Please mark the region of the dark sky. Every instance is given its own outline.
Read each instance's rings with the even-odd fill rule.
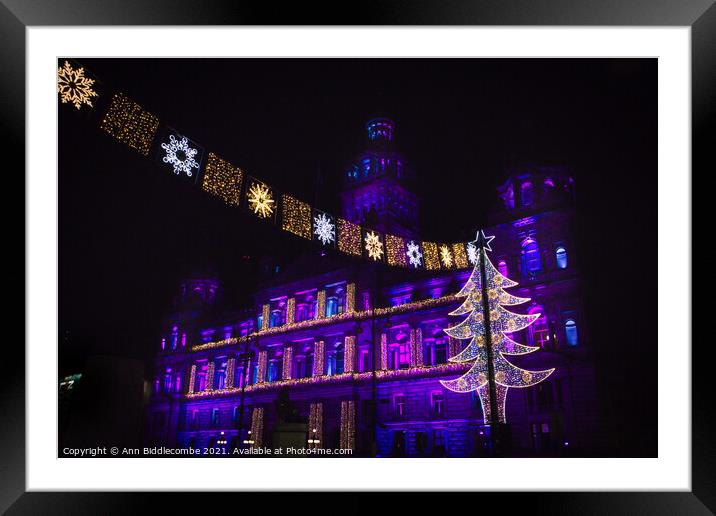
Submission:
[[[577,183],[579,247],[592,335],[605,342],[600,355],[627,389],[630,370],[655,371],[656,240],[656,60],[524,59],[234,59],[212,60],[88,59],[80,61],[110,88],[122,91],[178,131],[275,187],[335,212],[343,170],[367,142],[363,125],[370,116],[385,115],[397,121],[396,142],[416,172],[422,201],[423,236],[448,241],[464,238],[483,222],[504,165],[521,161],[572,166]],[[286,261],[306,247],[298,240],[258,222],[185,183],[102,133],[93,121],[61,105],[59,126],[60,372],[75,372],[89,354],[106,353],[147,359],[155,352],[160,322],[182,277],[192,271],[213,270],[226,282],[228,299],[236,301],[249,284],[244,257],[270,252]],[[624,304],[624,293],[640,296]]]

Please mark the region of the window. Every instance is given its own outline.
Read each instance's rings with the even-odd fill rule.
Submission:
[[[435,361],[434,365],[443,364],[447,362],[447,342],[442,339],[435,341]]]
[[[541,313],[540,317],[529,327],[532,345],[535,346],[544,347],[549,344],[549,327],[546,316],[543,309],[540,307],[530,311],[534,313]]]
[[[278,373],[279,369],[277,360],[271,360],[268,365],[267,374],[267,382],[272,382],[278,380]]]
[[[280,310],[275,310],[271,312],[270,317],[269,323],[270,327],[276,327],[281,325],[281,314]]]
[[[172,379],[171,370],[167,370],[169,371],[164,375],[164,393],[168,393],[172,392]]]
[[[206,388],[206,372],[201,372],[197,374],[197,386],[196,391],[200,392],[204,391]]]
[[[225,387],[225,380],[226,376],[225,372],[226,371],[221,369],[216,372],[216,384],[215,388],[219,390],[224,389]]]
[[[177,346],[178,336],[178,329],[177,327],[173,327],[173,331],[172,332],[170,341],[171,349],[175,350]]]
[[[370,354],[368,349],[362,349],[360,352],[360,363],[359,361],[360,372],[367,372],[372,370],[370,359]]]
[[[521,185],[522,206],[528,206],[532,205],[534,200],[533,197],[533,188],[532,183],[526,182]]]
[[[344,371],[344,346],[345,345],[341,344],[336,345],[335,358],[335,365],[334,374],[342,374]]]
[[[508,277],[508,269],[507,262],[504,260],[500,260],[498,263],[498,270],[502,276],[507,277]]]
[[[260,330],[263,326],[263,315],[259,315],[257,318],[257,326]]]
[[[434,416],[440,416],[444,415],[444,394],[441,392],[435,392],[431,394],[431,400],[432,412]]]
[[[567,266],[567,253],[565,247],[559,246],[555,251],[557,266],[560,269],[565,269]]]
[[[233,410],[232,419],[233,422],[236,423],[239,421],[240,413],[240,406],[235,406]]]
[[[191,414],[190,428],[195,429],[197,429],[199,425],[199,414],[198,410],[193,410]]]
[[[211,425],[214,426],[218,426],[219,422],[219,409],[217,408],[213,408],[211,414]]]
[[[567,343],[571,346],[576,346],[578,343],[578,338],[577,327],[576,322],[572,319],[567,319],[565,323],[565,334]]]
[[[255,384],[258,383],[258,364],[256,364],[255,366],[254,364],[251,374],[251,384]]]
[[[303,303],[298,305],[296,312],[296,322],[298,322],[303,321],[308,319],[308,308],[306,304]]]
[[[528,239],[523,242],[522,249],[522,271],[524,276],[530,276],[538,273],[541,269],[541,263],[539,246],[535,240],[531,239]]]
[[[331,297],[327,299],[326,306],[326,317],[330,317],[337,314],[338,312],[338,301],[335,297]]]
[[[400,417],[405,416],[405,396],[401,394],[400,395],[396,395],[394,399],[394,403],[395,415]]]

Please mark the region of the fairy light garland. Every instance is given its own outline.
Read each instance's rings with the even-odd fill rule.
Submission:
[[[324,319],[326,316],[326,290],[321,290],[317,292],[317,296],[316,319]]]
[[[258,356],[258,374],[257,383],[261,383],[265,382],[266,378],[267,364],[267,350],[260,350]]]
[[[388,357],[387,336],[386,332],[381,334],[380,349],[380,370],[388,370]]]
[[[375,261],[385,261],[391,266],[406,267],[409,261],[411,267],[438,271],[442,267],[449,269],[464,269],[474,262],[474,245],[461,243],[437,245],[433,242],[422,242],[422,253],[418,242],[411,241],[406,244],[405,238],[395,235],[383,235],[367,228],[364,242],[362,226],[343,219],[335,218],[285,193],[282,197],[282,215],[281,226],[283,230],[310,240],[315,240],[323,245],[333,245],[334,240],[339,251],[352,256],[362,256],[364,251],[368,259]],[[240,198],[245,178],[248,183],[244,196],[246,208],[261,219],[275,219],[277,211],[277,201],[272,188],[261,180],[248,176],[238,167],[220,158],[215,153],[209,153],[201,183],[202,190],[222,199],[227,205],[236,206],[241,204]],[[141,107],[122,93],[112,95],[109,108],[100,122],[100,128],[121,142],[145,156],[149,155],[159,124],[159,118]],[[58,91],[61,103],[72,103],[78,110],[84,105],[92,107],[91,98],[99,97],[92,87],[96,81],[87,77],[84,67],[74,68],[67,60],[58,71]],[[193,175],[192,169],[182,169],[188,175]]]
[[[424,367],[424,358],[423,339],[422,328],[419,327],[415,329],[416,360],[416,367],[420,368]]]
[[[308,447],[314,449],[319,449],[323,447],[323,403],[311,403],[309,413],[308,442]]]
[[[292,324],[295,322],[296,306],[295,298],[289,298],[287,302],[286,315],[286,324]]]
[[[351,313],[355,312],[356,304],[355,306],[356,296],[356,283],[348,283],[346,289],[346,313]]]
[[[100,124],[100,128],[113,137],[143,155],[148,155],[159,124],[159,119],[154,115],[143,110],[141,106],[120,93],[113,96],[110,106]]]
[[[226,380],[225,384],[227,389],[230,389],[234,387],[235,375],[235,359],[236,358],[232,357],[228,359],[227,363]]]
[[[355,447],[355,402],[352,400],[343,400],[341,403],[340,438],[340,448],[353,450]]]
[[[282,229],[303,238],[310,240],[312,239],[312,209],[310,205],[289,195],[285,194],[282,197]]]
[[[222,159],[213,153],[209,153],[202,183],[202,189],[207,192],[220,198],[227,204],[233,206],[238,206],[240,202],[241,190],[244,175],[241,169]]]
[[[323,376],[324,372],[324,359],[325,355],[324,342],[323,340],[314,341],[314,353],[313,370],[312,375],[314,378]]]
[[[270,309],[270,305],[265,303],[262,307],[262,313],[261,330],[265,330],[269,329]]]
[[[282,380],[290,380],[292,377],[293,351],[293,346],[285,346],[284,349],[282,367]]]
[[[437,244],[433,242],[422,242],[423,257],[425,269],[430,270],[438,270],[440,267],[440,261]]]
[[[192,365],[190,369],[189,381],[188,390],[189,394],[190,394],[194,393],[194,389],[196,376],[196,365]]]
[[[260,448],[263,444],[264,413],[264,407],[255,407],[252,414],[251,435],[249,440],[254,442],[250,443],[251,448]]]
[[[353,320],[358,321],[378,317],[406,313],[417,310],[435,308],[460,300],[455,294],[446,296],[408,303],[396,306],[372,309],[362,311],[346,312],[328,317],[297,322],[260,330],[247,336],[235,337],[218,341],[200,344],[192,346],[191,351],[200,351],[213,349],[245,343],[248,340],[260,336],[268,336],[277,335],[297,330],[329,325],[339,321]]]
[[[339,251],[354,256],[361,256],[362,252],[361,237],[361,227],[343,219],[339,218],[337,219],[338,235],[337,243]]]
[[[451,373],[462,373],[469,370],[469,365],[461,363],[449,363],[436,366],[420,366],[403,369],[389,369],[364,372],[344,373],[329,376],[321,374],[317,376],[286,380],[279,380],[248,385],[244,389],[244,393],[254,393],[313,385],[337,384],[351,382],[362,382],[371,381],[374,376],[379,381],[385,381],[404,378],[424,378],[438,376]],[[227,396],[234,396],[240,394],[243,389],[235,386],[235,388],[187,393],[186,398],[191,399],[200,399]]]
[[[345,337],[344,348],[344,373],[350,373],[354,372],[355,364],[356,336],[350,335]]]
[[[405,244],[405,240],[402,238],[394,235],[386,234],[385,238],[386,256],[387,265],[404,267],[406,266],[407,258]]]
[[[410,362],[410,367],[415,367],[418,365],[417,356],[417,347],[416,330],[413,328],[410,329],[409,338]]]
[[[469,266],[465,245],[461,243],[453,243],[452,246],[452,253],[454,261],[455,267],[458,269],[468,268]]]
[[[206,391],[212,391],[214,386],[214,382],[215,364],[213,360],[210,360],[207,367],[206,378]]]

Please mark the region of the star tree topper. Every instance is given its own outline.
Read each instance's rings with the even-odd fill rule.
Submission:
[[[486,250],[491,250],[490,243],[495,236],[487,236],[480,230],[474,243],[477,256],[472,274],[457,296],[466,298],[461,306],[448,315],[469,315],[460,323],[443,331],[455,339],[471,339],[467,347],[448,360],[457,363],[473,362],[472,368],[461,377],[451,380],[440,380],[443,386],[454,392],[465,393],[477,390],[481,401],[485,423],[491,422],[488,358],[492,358],[492,369],[494,374],[495,396],[499,422],[505,423],[505,402],[509,388],[522,388],[536,385],[551,375],[554,370],[530,371],[519,368],[507,360],[506,356],[532,353],[540,348],[517,343],[508,335],[528,327],[539,318],[540,314],[521,315],[511,312],[504,307],[526,303],[530,298],[522,298],[511,295],[504,290],[518,284],[505,277],[496,269],[487,256]],[[487,328],[485,320],[489,318],[490,342],[486,342]],[[486,315],[483,295],[487,296],[488,313]],[[484,268],[485,286],[481,283]]]

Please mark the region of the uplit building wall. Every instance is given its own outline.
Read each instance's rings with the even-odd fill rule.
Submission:
[[[306,447],[351,447],[361,456],[468,456],[484,454],[487,439],[478,395],[448,392],[438,381],[462,375],[470,365],[447,362],[468,343],[450,338],[442,330],[459,320],[446,315],[459,305],[455,295],[469,276],[469,269],[412,270],[391,268],[364,261],[327,259],[319,274],[281,276],[255,294],[255,306],[236,312],[220,306],[218,281],[208,278],[188,280],[183,284],[174,310],[167,317],[156,360],[153,397],[148,410],[146,439],[149,444],[224,448],[273,445],[288,422],[304,426]],[[520,283],[510,293],[532,299],[514,311],[543,314],[532,326],[512,336],[519,342],[540,347],[540,351],[512,360],[525,369],[557,369],[549,379],[534,387],[508,391],[507,416],[513,449],[520,453],[565,454],[574,451],[589,452],[598,448],[602,439],[590,340],[580,296],[579,263],[574,238],[574,181],[565,168],[528,166],[510,171],[508,179],[496,189],[502,206],[485,232],[496,236],[490,258],[502,273]],[[347,172],[342,198],[344,218],[408,238],[416,237],[418,199],[409,189],[411,175],[400,156],[390,148],[395,126],[385,118],[368,122],[370,147]],[[287,395],[294,412],[289,422],[278,407],[279,394]]]

